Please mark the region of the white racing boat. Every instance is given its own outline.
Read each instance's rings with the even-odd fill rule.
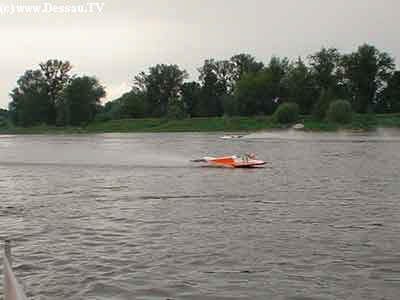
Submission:
[[[222,136],[221,139],[228,140],[235,139],[239,139],[244,137],[244,135],[224,135],[226,136]]]

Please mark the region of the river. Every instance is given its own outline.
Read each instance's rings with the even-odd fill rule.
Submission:
[[[400,299],[400,130],[380,130],[372,133],[319,133],[277,132],[252,134],[240,140],[223,140],[216,133],[118,134],[48,136],[0,136],[0,239],[13,239],[13,254],[15,273],[22,282],[29,297],[42,300],[59,299],[122,299],[164,300],[287,299]],[[246,152],[256,152],[259,158],[268,161],[267,168],[248,170],[198,167],[188,161],[208,155],[240,154]]]

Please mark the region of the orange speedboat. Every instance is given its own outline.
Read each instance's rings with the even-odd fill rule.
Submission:
[[[205,157],[201,159],[196,160],[192,160],[192,162],[201,163],[206,163],[210,166],[224,167],[235,168],[251,168],[263,166],[267,163],[261,160],[257,160],[255,154],[246,154],[242,156],[238,156],[214,157]]]

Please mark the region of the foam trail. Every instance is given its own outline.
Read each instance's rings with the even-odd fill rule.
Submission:
[[[181,167],[188,165],[191,158],[187,158],[187,157],[169,154],[161,154],[163,153],[157,154],[153,154],[145,153],[147,154],[142,154],[137,157],[138,159],[142,160],[144,165],[157,166],[161,166],[165,167],[172,166],[183,166]]]
[[[380,128],[373,131],[355,131],[343,130],[336,132],[311,132],[299,131],[291,129],[287,130],[278,130],[253,133],[243,137],[246,139],[259,139],[282,140],[309,141],[326,141],[349,142],[355,141],[376,142],[400,142],[400,130],[395,128],[387,129]]]

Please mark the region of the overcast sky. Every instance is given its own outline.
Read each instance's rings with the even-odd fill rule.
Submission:
[[[43,5],[47,2],[53,5],[86,5],[87,1],[105,3],[102,13],[15,13],[11,15],[0,15],[1,53],[0,84],[0,107],[6,108],[10,100],[8,94],[15,85],[17,78],[30,68],[36,68],[39,62],[52,58],[68,60],[74,65],[74,73],[96,76],[107,88],[108,100],[113,99],[129,89],[130,79],[139,72],[158,63],[174,63],[189,71],[193,79],[197,79],[197,68],[208,58],[226,59],[237,53],[250,53],[266,63],[272,55],[286,56],[290,58],[303,57],[325,47],[334,46],[344,53],[352,51],[364,43],[370,43],[400,60],[400,0],[367,1],[363,0],[337,0],[333,1],[319,0],[168,0],[127,1],[117,0],[0,0],[15,5]]]

